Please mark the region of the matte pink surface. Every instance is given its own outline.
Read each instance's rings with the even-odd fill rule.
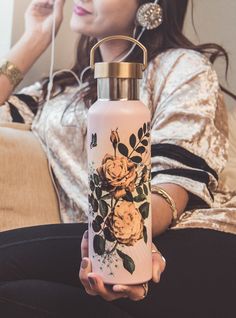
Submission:
[[[140,127],[145,123],[150,122],[150,113],[148,108],[140,101],[103,101],[99,100],[89,109],[88,122],[88,161],[89,165],[93,165],[95,169],[101,166],[101,162],[106,154],[114,154],[114,150],[110,139],[111,131],[118,129],[120,141],[128,147],[129,151],[133,151],[128,141],[130,136],[133,132],[136,136]],[[89,256],[92,262],[92,270],[102,276],[105,283],[112,284],[136,284],[145,282],[151,279],[152,275],[152,260],[151,245],[152,241],[151,228],[151,205],[148,218],[145,219],[145,225],[147,229],[147,243],[142,239],[138,241],[132,246],[123,246],[118,248],[124,253],[130,256],[133,260],[135,264],[135,269],[132,274],[124,268],[121,258],[117,255],[108,260],[103,264],[100,256],[94,252],[93,245],[93,239],[95,234],[91,226],[92,218],[90,214],[89,223]],[[149,144],[147,148],[147,152],[143,154],[146,164],[150,165],[150,137]],[[97,133],[97,145],[90,150],[91,135]],[[111,249],[114,243],[106,241],[106,249]],[[147,202],[151,203],[150,190],[147,197]],[[134,203],[139,207],[141,203]],[[121,156],[118,152],[117,155]]]

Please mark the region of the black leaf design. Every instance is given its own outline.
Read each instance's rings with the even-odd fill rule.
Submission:
[[[148,189],[146,185],[144,183],[143,188],[144,192],[147,197],[148,194]]]
[[[124,268],[129,272],[132,274],[134,272],[135,268],[135,264],[132,258],[126,254],[117,249],[117,252],[121,259],[122,259]]]
[[[92,227],[94,231],[95,232],[99,232],[101,229],[101,225],[100,224],[96,222],[96,221],[95,219],[92,223]]]
[[[142,126],[138,131],[138,138],[141,139],[143,135],[143,131]]]
[[[144,135],[146,132],[146,127],[147,129],[146,124],[147,123],[144,123],[143,128]]]
[[[93,192],[95,190],[95,186],[93,181],[91,179],[90,182],[90,190]]]
[[[136,137],[133,133],[130,137],[129,141],[132,148],[134,148],[136,144]]]
[[[144,146],[148,146],[148,141],[145,139],[144,138],[141,142]]]
[[[92,201],[93,201],[92,195],[88,195],[88,200],[91,205],[92,205]]]
[[[98,186],[99,184],[99,176],[96,174],[93,175],[95,184],[96,185]]]
[[[98,210],[98,202],[95,198],[93,194],[92,194],[88,196],[89,203],[91,204],[93,211],[93,212],[97,212]]]
[[[133,196],[131,192],[129,191],[127,191],[125,196],[123,198],[124,200],[129,202],[133,202]]]
[[[114,235],[113,235],[108,227],[105,227],[103,231],[104,233],[105,239],[111,242],[114,242],[116,239]]]
[[[95,235],[93,241],[93,246],[95,253],[97,253],[99,255],[103,255],[105,251],[105,240],[99,235]]]
[[[103,219],[100,215],[97,215],[95,219],[95,220],[98,224],[102,224],[104,220]]]
[[[147,235],[147,229],[145,225],[143,229],[143,235],[144,241],[147,245],[147,238],[148,240]]]
[[[143,194],[143,190],[142,187],[138,187],[136,190],[139,195]]]
[[[141,153],[141,154],[145,152],[145,147],[141,146],[137,148],[136,151],[136,152]]]
[[[100,199],[102,195],[102,191],[100,187],[97,187],[95,190],[96,195],[98,200]]]
[[[139,195],[134,197],[134,201],[137,202],[141,202],[145,200],[146,200],[146,195],[145,194],[141,194]]]
[[[142,171],[143,174],[146,174],[147,172],[147,166],[144,166],[143,170]]]
[[[137,195],[135,198],[134,196],[134,201],[137,202],[141,202],[147,199],[146,195],[144,194],[141,194]]]
[[[99,210],[102,217],[105,218],[107,216],[108,212],[108,203],[107,205],[106,201],[102,200],[99,202]]]
[[[126,157],[128,157],[128,149],[126,145],[122,143],[119,143],[118,145],[118,149],[120,153]]]
[[[134,156],[130,158],[130,160],[136,163],[141,163],[142,161],[142,157],[138,156]]]
[[[144,219],[148,218],[149,215],[149,211],[150,203],[146,202],[142,204],[139,208],[139,210],[143,218]]]

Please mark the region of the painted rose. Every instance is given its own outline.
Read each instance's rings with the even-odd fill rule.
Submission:
[[[115,130],[113,130],[111,131],[110,140],[112,142],[114,149],[119,142],[120,142],[120,138],[118,132],[118,128]]]
[[[102,187],[107,191],[114,191],[114,195],[115,199],[119,199],[125,195],[127,191],[133,192],[135,188],[135,184],[137,177],[136,164],[131,161],[125,157],[114,156],[106,154],[102,162],[102,166],[96,170],[98,173],[102,182]]]
[[[136,208],[133,202],[124,201],[120,201],[116,206],[113,214],[111,214],[108,220],[108,225],[112,233],[116,238],[119,243],[124,244],[128,246],[132,246],[139,240],[143,238],[143,234],[144,222],[140,213]]]

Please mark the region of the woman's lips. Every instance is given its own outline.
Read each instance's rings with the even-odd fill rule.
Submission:
[[[86,15],[91,14],[90,12],[79,6],[75,5],[74,8],[74,10],[73,10],[75,14],[79,16],[83,16]]]

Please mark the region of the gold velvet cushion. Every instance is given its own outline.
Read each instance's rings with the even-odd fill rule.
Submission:
[[[58,202],[55,190],[51,179],[46,156],[39,142],[30,130],[28,125],[12,123],[2,124],[1,122],[0,127],[0,231],[21,227],[43,224],[60,223]]]

